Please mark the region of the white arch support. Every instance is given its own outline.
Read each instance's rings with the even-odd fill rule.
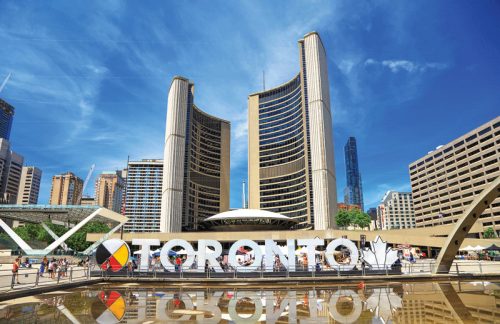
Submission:
[[[476,197],[460,219],[455,224],[454,228],[449,235],[438,256],[433,272],[434,274],[439,273],[448,273],[458,251],[463,241],[476,221],[487,207],[498,197],[500,196],[500,177],[498,177]]]
[[[86,224],[93,219],[99,216],[111,221],[120,223],[107,233],[102,233],[102,238],[108,237],[127,222],[129,218],[102,207],[92,211],[92,213],[80,221],[73,227],[60,237],[51,231],[46,225],[42,223],[43,228],[56,240],[44,249],[33,249],[11,228],[0,218],[0,226],[14,241],[25,254],[29,255],[44,256],[50,253],[59,246],[65,245],[65,241],[79,230]],[[60,209],[59,206],[55,206],[54,209]],[[33,210],[34,206],[30,206],[31,210]],[[20,211],[17,212],[22,212],[22,206]]]

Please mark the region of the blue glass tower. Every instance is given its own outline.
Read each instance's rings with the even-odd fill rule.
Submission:
[[[362,185],[361,176],[359,171],[357,150],[356,139],[350,136],[344,148],[345,154],[346,175],[346,179],[347,185],[344,192],[344,202],[347,204],[352,204],[359,205],[363,211],[364,210],[363,201]]]
[[[14,107],[10,105],[6,102],[4,100],[0,99],[0,138],[3,138],[7,140],[10,140],[10,136],[12,125],[14,113]]]

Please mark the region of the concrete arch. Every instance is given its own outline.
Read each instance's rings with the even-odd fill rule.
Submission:
[[[456,255],[463,241],[473,225],[482,213],[496,198],[500,196],[500,177],[498,177],[488,185],[473,201],[460,219],[456,223],[454,228],[449,235],[438,256],[433,272],[434,274],[439,273],[448,273]]]

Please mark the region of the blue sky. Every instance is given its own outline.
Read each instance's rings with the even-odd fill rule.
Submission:
[[[435,148],[500,115],[500,1],[278,1],[198,1],[154,2],[88,1],[19,2],[2,0],[0,4],[0,79],[12,72],[12,78],[0,96],[17,108],[10,140],[14,150],[24,155],[26,164],[38,166],[44,171],[39,203],[48,202],[51,176],[71,170],[84,179],[92,163],[96,163],[96,172],[124,168],[128,154],[133,159],[162,158],[168,87],[173,76],[182,75],[195,81],[195,101],[203,110],[232,121],[231,166],[231,207],[241,207],[241,181],[247,177],[247,95],[262,88],[262,70],[266,71],[266,86],[271,87],[287,81],[298,72],[297,40],[311,30],[319,31],[327,51],[331,86],[338,194],[341,202],[345,181],[343,148],[348,136],[356,136],[364,190],[365,206],[374,207],[387,189],[410,190],[408,164]],[[85,192],[92,193],[92,185]]]

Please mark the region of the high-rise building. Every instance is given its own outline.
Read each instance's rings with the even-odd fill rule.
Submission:
[[[10,135],[13,121],[14,111],[14,107],[9,104],[5,101],[1,99],[0,100],[0,138],[3,138],[7,140],[10,140]]]
[[[0,138],[0,203],[9,204],[14,204],[17,202],[17,198],[24,159],[22,156],[16,153],[11,150],[9,141],[3,138]]]
[[[384,196],[380,205],[377,210],[377,217],[380,221],[380,228],[384,230],[393,229],[415,228],[415,217],[412,199],[412,194],[409,192],[388,191]]]
[[[38,204],[38,199],[40,187],[42,172],[39,168],[32,166],[23,166],[22,170],[18,193],[17,198],[17,204],[23,204],[21,205],[32,204]]]
[[[422,227],[453,223],[458,220],[477,195],[493,181],[500,176],[500,116],[499,116],[462,136],[445,145],[441,145],[421,158],[409,165],[410,177],[414,201],[416,222],[417,227]],[[496,198],[485,210],[478,220],[484,227],[492,227],[498,232],[500,228],[500,198]]]
[[[131,232],[156,232],[160,231],[160,218],[162,191],[163,167],[163,160],[151,159],[146,159],[139,161],[129,161],[127,171],[125,210],[125,215],[130,219],[124,226],[124,230]]]
[[[82,179],[78,177],[71,172],[67,172],[67,173],[59,175],[54,175],[52,179],[51,196],[50,194],[49,204],[54,205],[76,205],[80,204],[80,200],[82,195],[83,183]]]
[[[294,218],[298,221],[297,229],[313,228],[319,230],[335,227],[335,217],[337,206],[332,123],[332,113],[330,107],[330,96],[326,53],[320,38],[316,31],[306,35],[298,43],[299,73],[289,81],[272,89],[252,94],[248,98],[248,113],[249,159],[248,163],[249,181],[249,208],[266,210],[278,213]]]
[[[163,185],[161,220],[160,230],[166,232],[173,232],[198,230],[204,219],[229,209],[230,145],[230,123],[226,121],[205,113],[194,104],[194,84],[187,79],[175,76],[169,89],[164,156]]]
[[[120,214],[122,207],[122,201],[124,189],[125,182],[121,176],[121,171],[105,171],[96,179],[95,188],[95,199],[96,205],[98,205],[114,211]]]
[[[356,139],[353,137],[349,137],[347,142],[344,148],[345,156],[346,176],[346,180],[347,184],[344,193],[344,202],[347,204],[359,205],[361,208],[361,210],[364,210],[361,175],[359,171]]]
[[[378,228],[377,221],[377,208],[369,208],[366,213],[370,216],[371,222],[372,226],[373,224],[373,229],[377,229]]]

